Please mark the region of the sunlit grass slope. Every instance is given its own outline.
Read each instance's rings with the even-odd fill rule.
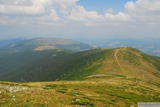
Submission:
[[[41,82],[19,83],[15,83],[1,82],[0,85],[0,106],[3,107],[57,107],[75,107],[75,106],[79,107],[83,106],[84,107],[136,107],[138,102],[160,102],[160,88],[156,85],[133,79],[125,79],[122,77],[116,78],[118,77],[111,77],[113,78],[98,79],[94,80],[76,81],[70,81],[48,82]]]
[[[44,62],[43,64],[39,60],[39,64],[36,60],[33,61],[37,62],[34,66],[31,64],[29,68],[19,74],[12,79],[18,80],[20,77],[27,81],[47,81],[45,82],[23,82],[19,83],[15,82],[0,82],[0,106],[5,107],[76,107],[116,107],[137,107],[137,102],[160,102],[160,68],[160,63],[157,57],[150,56],[142,53],[134,48],[130,48],[122,47],[123,48],[107,49],[98,49],[81,52],[76,53],[68,51],[60,51],[62,52],[54,51],[53,54],[51,50],[44,58],[42,54],[39,54]]]
[[[37,52],[38,51],[32,51],[16,54],[15,54],[1,58],[0,63],[1,63],[0,78],[1,80],[10,81],[43,81],[64,80],[81,80],[99,78],[103,78],[110,77],[114,76],[127,78],[138,79],[149,82],[154,83],[154,82],[159,83],[160,83],[160,61],[155,57],[144,54],[137,50],[133,48],[129,48],[123,47],[122,48],[108,49],[96,49],[80,52],[74,52],[62,50],[49,50]]]
[[[160,64],[159,60],[158,60],[151,56],[144,54],[137,50],[133,48],[129,48],[123,47],[124,48],[111,49],[112,53],[111,51],[109,55],[106,55],[105,60],[103,60],[103,64],[102,65],[95,73],[95,75],[103,74],[103,76],[116,75],[122,76],[126,78],[134,78],[143,80],[152,82],[157,81],[155,82],[160,82]],[[116,59],[117,56],[117,61]],[[116,52],[117,50],[117,54]]]

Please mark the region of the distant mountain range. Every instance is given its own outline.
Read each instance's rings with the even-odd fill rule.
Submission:
[[[89,43],[97,47],[106,48],[114,48],[126,46],[127,47],[132,47],[136,48],[145,53],[148,54],[156,56],[160,56],[160,39],[142,39],[144,40],[140,39],[131,39],[127,38],[129,39],[125,38],[127,39],[121,38],[118,38],[114,39],[108,39],[98,40],[100,41]]]
[[[81,43],[77,41],[67,39],[55,38],[36,38],[32,39],[14,39],[6,40],[2,41],[1,39],[0,48],[0,56],[3,56],[11,54],[16,53],[27,51],[36,51],[51,50],[60,49],[65,50],[78,51],[82,51],[92,49],[92,47],[83,43]]]
[[[12,39],[4,40],[0,40],[0,48],[3,48],[13,44],[20,41],[25,40],[21,38],[15,38],[17,39]]]
[[[37,39],[25,40],[19,41],[4,48],[1,48],[0,67],[0,80],[9,81],[41,81],[64,80],[80,80],[94,78],[99,78],[111,76],[118,76],[126,78],[135,78],[147,81],[153,82],[160,83],[160,58],[151,56],[144,54],[136,49],[124,47],[120,48],[104,49],[93,49],[89,46],[72,40],[59,39],[51,38],[35,38]],[[3,52],[8,52],[4,55]]]

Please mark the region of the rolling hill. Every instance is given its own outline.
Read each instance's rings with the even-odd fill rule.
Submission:
[[[143,53],[134,48],[130,48],[122,47],[123,48],[105,49],[97,49],[79,52],[68,51],[64,50],[54,50],[32,51],[14,54],[3,57],[0,58],[0,79],[4,81],[0,83],[0,105],[4,107],[43,107],[62,106],[75,107],[75,106],[82,107],[80,106],[89,107],[137,107],[138,102],[160,102],[160,64],[159,57],[150,56]],[[6,82],[8,81],[19,81],[17,82]]]
[[[69,51],[61,50],[53,50],[35,51],[31,51],[18,53],[9,55],[1,58],[0,61],[0,80],[11,81],[42,81],[63,80],[83,80],[88,79],[109,77],[116,76],[127,78],[139,79],[144,81],[160,83],[160,69],[159,64],[160,66],[160,61],[156,58],[152,56],[147,55],[133,48],[129,48],[123,47],[124,48],[106,49],[95,49],[86,51],[78,52]]]
[[[92,49],[92,47],[88,45],[81,43],[77,41],[67,39],[55,38],[43,38],[39,37],[41,38],[25,39],[18,39],[8,40],[9,43],[6,43],[7,40],[2,41],[0,42],[4,42],[0,44],[1,49],[0,47],[0,57],[3,56],[9,55],[11,54],[25,52],[32,51],[36,51],[51,50],[60,49],[65,50],[78,51],[82,51]],[[7,44],[4,44],[5,43]]]
[[[9,46],[16,42],[24,40],[25,39],[19,38],[15,39],[10,39],[4,40],[0,40],[0,48],[5,48],[3,47]]]

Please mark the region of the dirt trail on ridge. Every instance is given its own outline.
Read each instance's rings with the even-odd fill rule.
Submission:
[[[118,60],[118,56],[117,58],[118,51],[121,49],[117,49],[115,52],[115,57],[116,61],[118,64],[120,68],[124,75],[124,70],[119,61]]]

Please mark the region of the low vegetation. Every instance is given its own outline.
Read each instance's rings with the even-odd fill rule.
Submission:
[[[41,82],[19,83],[13,83],[1,82],[0,85],[0,105],[3,107],[53,107],[53,105],[57,107],[60,106],[65,106],[73,107],[77,106],[92,107],[92,106],[99,107],[129,107],[131,106],[136,107],[138,102],[160,102],[160,88],[155,85],[147,83],[144,81],[130,79],[126,79],[122,77],[117,78],[113,77],[107,79],[101,78],[102,79],[97,79],[81,81],[70,81],[48,82]]]
[[[155,57],[144,54],[135,49],[123,47],[118,49],[97,49],[86,51],[80,52],[64,51],[53,50],[55,51],[46,51],[35,53],[31,52],[30,54],[25,53],[21,53],[18,55],[25,55],[32,56],[33,60],[26,60],[26,62],[22,63],[20,70],[17,65],[21,62],[13,63],[16,59],[11,56],[10,57],[13,61],[9,68],[16,68],[5,74],[0,76],[6,79],[14,81],[25,81],[24,83],[16,82],[0,82],[0,106],[5,107],[70,107],[111,107],[136,107],[138,102],[160,102],[160,70],[159,66],[160,64],[159,60]],[[5,65],[6,62],[2,63],[4,57],[0,66]],[[24,63],[28,63],[26,67],[23,66]],[[15,75],[7,75],[13,73],[14,71]],[[18,70],[16,73],[14,70]],[[32,82],[26,82],[31,80]],[[34,81],[40,81],[38,82],[33,82]],[[21,59],[20,61],[25,59]],[[0,72],[2,74],[4,72]],[[122,68],[121,70],[120,65]]]

